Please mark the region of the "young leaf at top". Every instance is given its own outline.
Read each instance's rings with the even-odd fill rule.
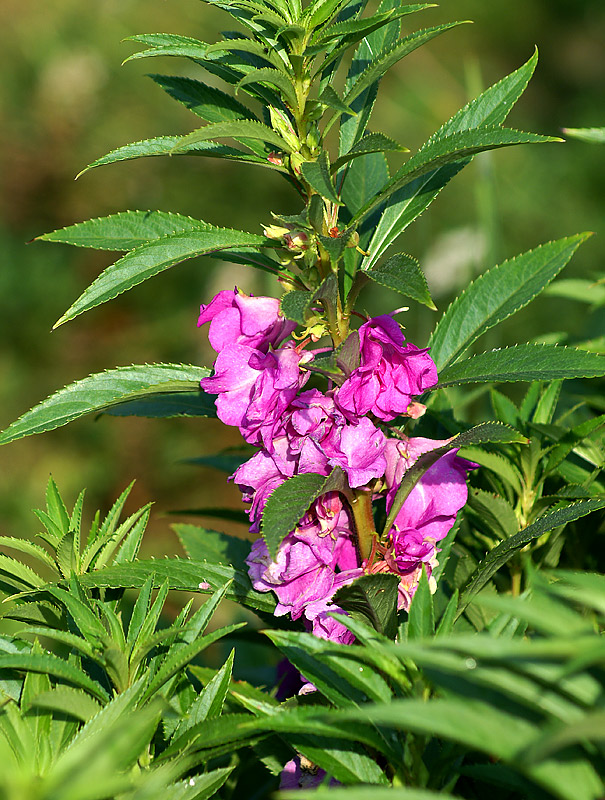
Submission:
[[[329,160],[326,152],[322,151],[317,161],[306,161],[301,164],[301,171],[304,178],[315,191],[335,204],[341,206],[343,204],[337,195],[331,178]]]
[[[375,266],[362,274],[378,284],[394,290],[426,306],[432,310],[436,310],[428,288],[424,274],[416,259],[401,252],[391,257],[385,262]]]

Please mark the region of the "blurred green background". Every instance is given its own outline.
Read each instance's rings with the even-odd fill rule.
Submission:
[[[173,32],[211,41],[228,22],[226,15],[195,0],[46,0],[2,0],[0,7],[0,126],[4,136],[0,156],[1,193],[0,350],[0,425],[2,429],[32,405],[65,384],[108,367],[148,361],[212,362],[205,334],[196,329],[198,306],[220,289],[237,285],[248,291],[276,293],[276,287],[255,271],[202,258],[186,263],[50,334],[51,325],[111,259],[111,254],[27,242],[38,234],[85,219],[128,209],[169,209],[222,225],[258,231],[274,212],[292,213],[300,209],[288,185],[267,170],[198,158],[150,159],[102,168],[72,181],[83,166],[121,144],[164,134],[184,133],[198,126],[195,118],[144,75],[151,72],[204,77],[201,70],[183,59],[145,60],[119,65],[137,46],[122,39],[139,32]],[[538,45],[541,57],[534,80],[509,119],[510,126],[556,136],[562,127],[605,126],[605,5],[602,0],[445,0],[441,6],[413,17],[415,28],[455,19],[474,19],[404,59],[383,82],[372,125],[414,149],[472,96],[522,64]],[[479,156],[400,240],[399,248],[415,255],[425,267],[440,311],[458,287],[491,265],[550,239],[585,230],[597,232],[568,267],[566,277],[592,277],[602,273],[604,254],[605,149],[573,141]],[[146,554],[179,552],[168,510],[237,504],[239,492],[219,473],[180,462],[239,442],[238,434],[215,421],[120,419],[85,419],[57,431],[5,446],[0,452],[0,518],[2,535],[31,536],[38,530],[29,508],[41,506],[49,472],[71,503],[81,487],[88,486],[88,510],[105,509],[134,477],[130,508],[155,500]],[[537,338],[546,332],[566,332],[569,342],[603,335],[605,312],[565,300],[543,297],[500,329],[488,346]],[[413,309],[404,320],[411,340],[423,346],[436,317],[430,311]],[[367,299],[368,310],[384,312],[402,303],[396,295],[376,292]],[[229,531],[246,530],[229,522]]]

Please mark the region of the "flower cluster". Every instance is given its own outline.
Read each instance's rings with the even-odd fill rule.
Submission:
[[[217,354],[213,376],[201,380],[203,390],[216,396],[217,415],[224,423],[238,427],[245,440],[260,449],[232,475],[248,506],[252,532],[259,532],[263,508],[274,489],[290,477],[304,473],[329,475],[335,466],[341,469],[352,492],[385,499],[388,514],[404,474],[420,456],[445,442],[419,438],[388,438],[380,427],[401,415],[417,417],[424,408],[413,399],[437,383],[436,368],[427,351],[405,341],[399,325],[388,315],[366,320],[354,335],[354,355],[340,381],[335,381],[326,392],[305,387],[311,373],[305,368],[317,354],[289,338],[296,325],[281,316],[277,299],[247,296],[236,290],[219,292],[209,304],[201,307],[199,325],[209,322],[209,342]],[[337,590],[366,572],[390,572],[400,577],[400,607],[408,608],[424,566],[429,576],[436,562],[438,542],[448,533],[467,497],[466,471],[475,467],[451,451],[437,460],[410,492],[384,541],[377,544],[370,559],[361,557],[351,508],[344,495],[334,490],[317,499],[293,531],[285,537],[273,562],[262,537],[254,542],[248,560],[251,581],[258,592],[274,591],[278,601],[275,613],[303,620],[308,630],[321,637],[350,644],[354,637],[329,614],[340,609],[332,601]]]

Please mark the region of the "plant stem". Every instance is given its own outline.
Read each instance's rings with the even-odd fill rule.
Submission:
[[[359,551],[362,561],[367,560],[370,556],[377,537],[372,511],[372,500],[371,491],[355,490],[351,502],[351,506],[353,513],[357,535],[357,542]]]

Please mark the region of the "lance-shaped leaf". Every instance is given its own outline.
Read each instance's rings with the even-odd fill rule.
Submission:
[[[210,227],[204,230],[191,231],[165,236],[131,251],[121,259],[110,266],[95,280],[55,324],[55,328],[81,314],[107,301],[160,272],[188,259],[220,250],[245,246],[270,246],[274,244],[262,236],[226,228]]]
[[[444,166],[412,182],[391,196],[368,247],[370,254],[363,262],[364,270],[374,264],[386,249],[405,228],[424,211],[441,190],[469,161],[465,160],[457,164]],[[537,61],[537,51],[527,63],[489,88],[461,109],[435,133],[432,139],[442,138],[461,131],[486,125],[502,125],[510,111],[525,89],[534,71]]]
[[[288,479],[270,494],[263,511],[261,530],[271,557],[275,558],[280,544],[287,534],[294,530],[300,520],[314,501],[324,494],[330,491],[348,491],[344,474],[339,467],[335,467],[328,477],[313,473],[299,474]]]
[[[315,191],[335,204],[341,206],[343,205],[336,193],[332,180],[330,172],[330,165],[326,151],[322,151],[316,161],[306,161],[301,164],[301,171],[303,177]]]
[[[247,162],[264,166],[272,166],[275,170],[280,168],[273,165],[269,165],[265,157],[261,157],[232,147],[214,142],[196,142],[185,145],[183,143],[184,136],[161,136],[128,144],[120,147],[97,159],[78,173],[76,179],[89,170],[98,167],[123,161],[146,157],[169,155],[193,155]]]
[[[105,702],[109,699],[106,691],[97,682],[92,680],[85,672],[69,662],[55,655],[48,653],[0,653],[0,670],[23,670],[50,675],[73,684],[84,689],[98,699]]]
[[[152,49],[136,52],[124,60],[124,64],[132,60],[158,56],[181,56],[196,60],[205,60],[208,44],[194,38],[172,34],[144,34],[127,37],[125,41],[135,41],[150,45]]]
[[[355,111],[345,104],[331,85],[328,85],[322,92],[318,99],[319,102],[328,107],[338,111],[344,114],[355,115]]]
[[[397,632],[397,604],[399,579],[396,575],[382,574],[364,575],[348,585],[340,588],[333,597],[333,603],[341,608],[353,618],[369,624],[379,633],[394,639]]]
[[[497,126],[485,126],[480,128],[455,133],[442,137],[431,139],[413,156],[405,163],[378,195],[356,214],[354,219],[358,220],[374,209],[378,205],[407,184],[440,167],[457,162],[463,161],[480,152],[521,144],[557,142],[562,142],[560,138],[518,131]]]
[[[286,141],[270,128],[263,124],[252,120],[237,120],[211,124],[198,129],[183,137],[173,148],[173,152],[177,153],[190,145],[221,138],[231,138],[240,139],[245,138],[254,139],[266,142],[281,151],[291,152],[291,148]]]
[[[470,358],[459,361],[443,370],[440,376],[438,387],[469,383],[532,381],[549,381],[561,379],[598,377],[605,374],[605,355],[553,345],[523,344],[496,350],[488,351]]]
[[[54,429],[87,414],[106,411],[127,401],[134,401],[155,395],[168,394],[182,391],[191,392],[199,386],[199,381],[210,374],[210,370],[202,367],[166,364],[154,364],[118,368],[89,376],[60,390],[27,412],[0,434],[0,445],[29,435]]]
[[[207,52],[209,56],[215,53],[221,54],[226,52],[233,53],[247,53],[256,57],[249,61],[259,67],[272,65],[277,69],[283,68],[284,63],[275,47],[267,47],[262,43],[256,40],[249,38],[229,38],[212,44],[208,47]]]
[[[216,123],[231,120],[249,119],[258,121],[252,111],[233,97],[217,88],[206,84],[200,81],[185,77],[151,74],[150,78],[172,97],[198,116],[210,123]]]
[[[332,164],[331,170],[334,174],[342,165],[355,158],[369,153],[393,151],[406,152],[410,150],[389,137],[381,133],[369,133],[357,142],[353,146],[348,152],[340,157]]]
[[[584,233],[548,243],[505,262],[483,274],[453,301],[439,322],[429,341],[431,357],[440,371],[456,360],[481,335],[529,303],[552,281],[568,262],[580,244],[589,237],[591,233]]]
[[[275,610],[276,602],[272,593],[260,593],[253,589],[247,571],[239,570],[230,565],[216,564],[206,561],[187,560],[182,558],[142,560],[111,566],[82,575],[79,580],[85,587],[122,588],[141,588],[151,576],[154,588],[158,588],[166,581],[171,589],[206,593],[218,590],[231,581],[225,596],[255,610],[271,613]]]
[[[282,96],[291,108],[296,108],[298,104],[298,100],[296,91],[289,77],[281,70],[269,68],[253,69],[241,79],[236,86],[236,90],[252,83],[258,83],[262,85],[267,83],[271,84],[279,89]]]
[[[36,237],[35,241],[59,242],[79,247],[117,251],[128,251],[165,236],[196,230],[212,230],[213,226],[208,223],[175,213],[155,211],[124,211],[107,217],[91,219]]]
[[[563,135],[586,142],[598,144],[605,144],[605,127],[597,128],[562,128]]]
[[[394,290],[436,311],[424,274],[417,260],[406,254],[401,253],[393,256],[383,263],[374,267],[363,274],[376,283]]]
[[[560,526],[576,520],[592,512],[605,508],[605,498],[594,498],[578,502],[546,514],[538,520],[504,541],[488,553],[486,557],[480,563],[467,582],[461,595],[458,613],[460,614],[472,599],[487,583],[496,572],[524,547],[547,532]]]
[[[517,442],[524,443],[528,441],[511,427],[497,422],[485,422],[455,436],[444,445],[421,455],[405,473],[384,526],[381,539],[385,537],[391,528],[405,501],[414,487],[428,469],[450,450],[474,444],[487,443],[508,443]]]

